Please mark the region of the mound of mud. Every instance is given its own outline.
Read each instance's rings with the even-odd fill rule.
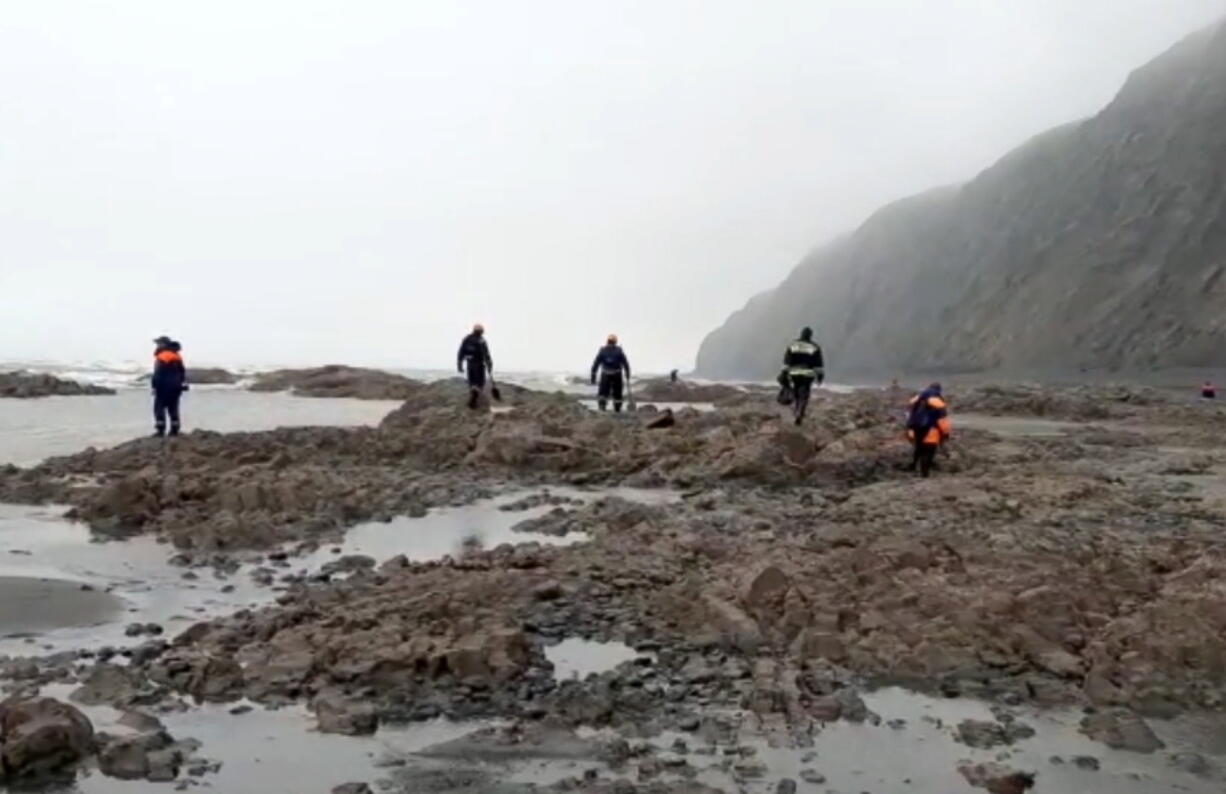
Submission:
[[[0,374],[0,398],[16,398],[21,399],[54,396],[85,396],[112,395],[116,393],[113,389],[59,378],[48,374],[13,371]]]
[[[288,391],[297,396],[324,398],[347,398],[381,400],[397,400],[409,398],[422,385],[417,381],[380,370],[334,365],[308,369],[284,369],[258,374],[248,389],[259,392],[271,392]]]

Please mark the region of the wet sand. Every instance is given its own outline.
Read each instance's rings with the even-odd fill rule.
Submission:
[[[124,605],[120,599],[79,582],[11,576],[0,576],[0,636],[9,637],[68,627],[86,627],[116,620],[123,613]]]

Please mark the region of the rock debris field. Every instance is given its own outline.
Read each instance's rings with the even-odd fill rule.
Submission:
[[[81,791],[138,791],[143,780],[226,791],[364,792],[915,792],[1220,791],[1226,784],[1226,554],[1226,410],[1146,388],[1000,385],[949,390],[956,436],[931,480],[914,477],[901,427],[905,393],[816,394],[804,427],[792,427],[764,391],[703,394],[715,410],[675,409],[671,426],[651,429],[652,408],[619,416],[595,414],[568,397],[505,387],[503,410],[468,412],[461,385],[416,385],[378,427],[321,427],[141,440],[0,471],[0,503],[66,506],[67,516],[116,549],[152,536],[186,580],[238,581],[267,594],[256,607],[235,606],[175,626],[132,622],[122,643],[39,654],[38,639],[0,664],[8,698],[0,707],[0,759],[10,780],[75,779]],[[489,503],[490,522],[504,522],[529,542],[484,543],[480,532],[441,557],[408,554],[417,520],[458,506]],[[288,756],[271,779],[244,770],[243,725],[273,731],[286,748],[340,758],[327,772],[298,778]],[[404,553],[342,553],[348,529],[383,524],[403,536]],[[592,658],[565,674],[562,649],[584,649]]]

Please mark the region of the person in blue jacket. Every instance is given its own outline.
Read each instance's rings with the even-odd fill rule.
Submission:
[[[618,337],[614,334],[609,334],[606,345],[598,351],[591,368],[591,383],[598,386],[598,406],[601,411],[607,410],[608,401],[612,399],[615,412],[621,412],[625,386],[630,377],[630,366],[626,355],[618,343]]]

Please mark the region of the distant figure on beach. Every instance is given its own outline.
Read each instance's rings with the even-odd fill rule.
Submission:
[[[167,433],[167,420],[169,416],[169,436],[177,436],[180,432],[180,402],[182,393],[188,390],[185,364],[181,355],[181,344],[164,335],[155,339],[154,367],[151,383],[154,399],[155,437],[164,437]]]
[[[590,378],[593,385],[598,385],[598,406],[600,411],[605,411],[611,398],[615,412],[621,412],[625,385],[630,377],[630,366],[626,355],[620,346],[617,334],[609,334],[605,345],[600,348],[592,364]]]
[[[488,345],[484,337],[484,329],[482,324],[478,323],[473,326],[472,332],[463,338],[457,356],[457,370],[466,374],[469,391],[468,407],[474,410],[478,407],[480,396],[485,387],[487,371],[492,376],[493,367],[492,360]]]
[[[948,415],[948,406],[943,397],[941,384],[933,382],[924,390],[912,397],[909,403],[910,408],[907,423],[907,435],[914,445],[913,457],[910,469],[918,472],[923,477],[928,477],[933,466],[938,449],[950,438],[952,428]]]
[[[1216,389],[1214,385],[1211,381],[1205,381],[1202,387],[1201,394],[1204,399],[1216,399]]]
[[[677,368],[670,371],[669,379],[670,377],[670,382],[676,384],[679,380],[679,374]]]
[[[785,352],[782,370],[779,377],[780,383],[790,394],[795,424],[800,425],[803,420],[814,380],[820,385],[824,380],[824,361],[820,346],[813,341],[813,329],[806,327],[801,330],[799,338],[789,344]]]

